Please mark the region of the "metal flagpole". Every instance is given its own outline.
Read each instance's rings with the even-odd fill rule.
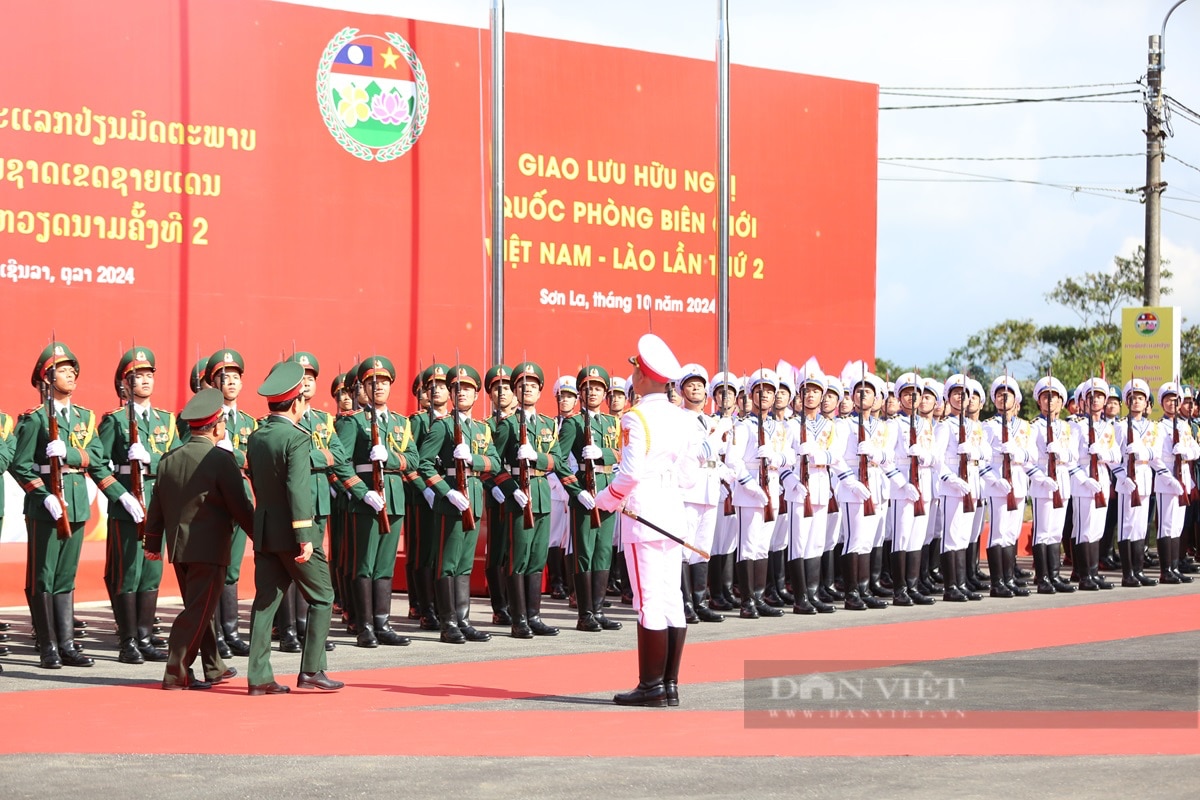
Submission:
[[[718,372],[728,372],[729,318],[729,199],[730,193],[729,170],[729,49],[728,0],[718,0],[717,70],[718,76],[718,121],[717,130],[718,168],[717,247],[717,336]]]
[[[492,194],[491,267],[492,271],[491,336],[491,363],[502,363],[504,354],[504,123],[504,0],[491,0],[490,20],[492,56]]]

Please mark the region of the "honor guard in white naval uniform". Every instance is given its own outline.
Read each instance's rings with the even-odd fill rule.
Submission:
[[[974,496],[976,501],[971,530],[971,538],[967,553],[966,585],[972,590],[977,592],[989,587],[990,577],[980,569],[980,541],[987,513],[987,504],[984,500],[983,483],[977,472],[983,465],[991,460],[990,450],[985,457],[981,457],[976,467],[974,486],[977,490]],[[982,383],[975,379],[968,377],[967,384],[969,396],[965,415],[982,430],[980,418],[986,395]]]
[[[1157,446],[1152,453],[1151,465],[1155,473],[1154,484],[1158,517],[1158,550],[1160,565],[1160,581],[1164,583],[1190,583],[1193,579],[1181,571],[1181,533],[1187,504],[1196,490],[1190,464],[1200,458],[1200,447],[1192,435],[1189,423],[1178,415],[1181,395],[1178,382],[1168,382],[1159,387],[1158,399],[1164,415],[1158,424],[1158,437]]]
[[[1050,552],[1061,548],[1068,499],[1071,495],[1072,476],[1078,471],[1082,479],[1082,471],[1079,465],[1080,443],[1073,439],[1078,433],[1067,421],[1059,419],[1068,393],[1058,378],[1047,376],[1040,379],[1034,387],[1034,394],[1040,413],[1032,423],[1034,446],[1037,457],[1037,470],[1032,475],[1030,490],[1032,509],[1032,547],[1034,560],[1036,592],[1040,594],[1055,594],[1058,590],[1052,577]],[[1069,592],[1074,589],[1065,583]]]
[[[934,601],[918,587],[922,552],[926,537],[928,509],[932,499],[931,486],[935,464],[934,449],[935,436],[931,422],[921,417],[919,413],[924,382],[912,372],[899,375],[895,383],[900,412],[889,424],[885,474],[893,489],[887,512],[887,521],[891,543],[891,571],[894,587],[894,604],[899,606],[930,605]]]
[[[711,552],[722,499],[722,480],[732,478],[722,459],[728,446],[728,435],[733,427],[733,421],[727,417],[710,416],[704,412],[708,397],[708,374],[702,365],[690,363],[683,366],[682,377],[675,383],[685,411],[695,418],[697,428],[706,443],[710,457],[703,462],[696,484],[684,492],[686,520],[685,525],[689,541],[704,552]],[[709,561],[696,551],[688,550],[685,554],[681,584],[685,615],[687,623],[708,622],[722,622],[725,617],[710,608],[707,597]]]
[[[940,496],[936,479],[938,473],[937,460],[942,455],[934,447],[932,454],[935,462],[931,470],[930,499],[926,505],[925,534],[922,550],[919,585],[924,593],[931,595],[942,589],[943,576],[940,569],[940,555],[942,547],[942,534],[940,507]],[[927,377],[922,382],[921,404],[918,410],[919,417],[933,429],[935,437],[937,429],[942,426],[944,406],[942,397],[944,385],[935,378]]]
[[[848,610],[857,610],[886,608],[888,604],[872,595],[868,587],[870,552],[882,539],[886,518],[886,498],[882,489],[886,480],[884,471],[888,440],[888,425],[870,413],[884,384],[878,377],[870,373],[859,363],[847,365],[842,376],[842,386],[851,388],[855,412],[847,420],[846,446],[841,459],[847,466],[837,477],[835,493],[841,512],[841,528],[845,539],[842,571],[845,588],[844,607]]]
[[[787,589],[786,565],[789,546],[788,536],[789,530],[788,518],[789,506],[785,498],[781,498],[777,505],[776,519],[769,547],[766,586],[764,593],[764,601],[773,608],[793,604],[795,599]],[[795,384],[795,369],[787,360],[780,359],[776,367],[777,387],[775,403],[772,416],[787,429],[792,430],[793,415],[791,402],[796,393]]]
[[[842,536],[840,507],[835,494],[830,498],[827,508],[825,548],[822,554],[820,584],[818,588],[818,597],[825,603],[840,602],[844,600],[844,593],[836,588],[836,583],[840,576],[840,564],[844,540]],[[826,388],[821,405],[821,415],[836,427],[838,441],[845,445],[848,428],[845,421],[840,416],[842,389],[840,378],[834,375],[825,374]],[[831,475],[831,484],[835,484],[835,476],[840,473],[834,472]]]
[[[978,499],[982,496],[979,474],[979,463],[990,460],[991,454],[985,439],[982,426],[978,421],[967,416],[967,404],[970,398],[969,380],[961,373],[948,377],[942,389],[945,406],[950,412],[945,422],[935,429],[934,452],[939,454],[936,490],[941,499],[937,513],[941,517],[942,543],[940,558],[944,585],[943,599],[954,603],[982,599],[968,584],[968,549],[971,545],[972,530]]]
[[[1024,506],[1030,479],[1028,472],[1035,466],[1036,454],[1033,449],[1032,430],[1028,423],[1016,416],[1022,397],[1017,380],[1007,375],[994,379],[990,393],[999,414],[985,422],[984,430],[993,454],[991,462],[980,469],[989,506],[990,531],[987,551],[991,583],[991,597],[1029,596],[1029,591],[1016,580],[1016,548],[1023,521]]]
[[[1110,470],[1118,467],[1121,449],[1112,425],[1104,418],[1103,411],[1108,391],[1106,381],[1093,377],[1076,388],[1075,396],[1080,416],[1073,424],[1075,428],[1072,440],[1077,443],[1079,469],[1072,472],[1072,508],[1074,544],[1072,550],[1074,573],[1079,576],[1079,589],[1089,591],[1113,588],[1099,573],[1099,542],[1103,535],[1107,506],[1112,500],[1109,496],[1112,484]],[[1055,561],[1050,572],[1057,574],[1057,549],[1051,548]],[[1052,576],[1056,589],[1063,591]]]
[[[614,512],[621,507],[660,526],[671,525],[685,517],[683,491],[696,483],[700,462],[712,459],[693,415],[671,404],[666,395],[666,384],[678,380],[683,370],[669,348],[659,337],[649,333],[640,338],[632,387],[640,400],[621,420],[621,468],[610,485],[595,497],[597,508]],[[649,527],[631,519],[622,534],[638,623],[639,682],[635,690],[614,696],[616,704],[643,706],[678,705],[678,673],[687,629],[679,585],[684,547]]]
[[[1112,466],[1112,472],[1116,479],[1117,496],[1114,501],[1118,505],[1116,526],[1123,573],[1122,585],[1153,585],[1158,582],[1144,575],[1145,553],[1151,493],[1154,489],[1154,473],[1151,466],[1152,455],[1162,447],[1158,439],[1162,429],[1148,417],[1149,385],[1143,379],[1133,378],[1123,386],[1123,396],[1129,413],[1125,420],[1112,425],[1121,455]],[[1168,573],[1164,570],[1163,579],[1168,580]]]
[[[722,611],[731,611],[738,609],[738,603],[732,592],[738,537],[737,517],[732,498],[733,474],[729,471],[721,481],[721,495],[715,527],[709,567],[710,608]],[[725,421],[728,429],[723,436],[722,460],[730,445],[736,443],[737,397],[742,390],[742,380],[732,373],[718,372],[710,382],[708,391],[713,404],[713,415]]]
[[[760,369],[751,375],[746,384],[754,413],[739,422],[736,428],[736,443],[730,445],[725,459],[735,478],[733,501],[737,510],[739,536],[738,543],[738,581],[741,588],[741,618],[755,619],[761,616],[777,617],[783,615],[780,610],[767,604],[764,598],[767,576],[767,559],[775,523],[766,517],[773,516],[779,501],[779,469],[785,465],[787,430],[783,423],[771,416],[777,384],[777,375],[771,369]]]
[[[829,502],[832,496],[831,471],[844,471],[845,465],[840,460],[846,444],[839,439],[840,427],[820,413],[827,386],[826,378],[815,359],[810,359],[796,374],[798,415],[792,421],[789,445],[796,453],[794,467],[781,471],[781,484],[788,507],[787,522],[789,543],[787,569],[794,593],[793,614],[833,613],[834,607],[818,597],[822,556],[825,551]]]
[[[573,568],[568,568],[567,560],[570,544],[570,526],[569,497],[557,474],[552,471],[547,476],[550,487],[551,504],[548,567],[551,597],[555,599],[566,599],[573,588]],[[574,376],[560,376],[553,386],[558,412],[555,418],[555,432],[556,438],[564,420],[577,414],[578,395]],[[571,465],[572,470],[576,469],[578,465]]]

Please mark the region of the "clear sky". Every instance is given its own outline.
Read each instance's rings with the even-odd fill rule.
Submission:
[[[1061,277],[1108,269],[1114,255],[1129,255],[1144,239],[1145,209],[1134,190],[1145,184],[1145,113],[1138,81],[1145,79],[1148,35],[1159,32],[1172,0],[729,0],[731,59],[736,63],[880,84],[877,354],[905,365],[936,362],[980,328],[1009,317],[1072,323],[1069,311],[1048,305],[1043,296]],[[1176,274],[1169,303],[1181,305],[1190,322],[1200,322],[1200,2],[1190,0],[1174,11],[1167,28],[1164,92],[1198,115],[1173,112],[1162,177],[1169,185],[1163,200],[1162,251]],[[707,59],[715,58],[717,0],[506,0],[506,26],[509,31]],[[484,27],[488,26],[489,0],[300,0],[308,4]],[[934,109],[888,110],[889,106],[971,103],[1003,98],[1057,98],[1074,100]]]

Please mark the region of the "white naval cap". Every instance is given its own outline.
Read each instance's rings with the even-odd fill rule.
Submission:
[[[1133,378],[1125,384],[1122,392],[1122,396],[1127,406],[1131,396],[1134,392],[1140,392],[1148,399],[1152,396],[1149,385],[1145,380],[1138,378]]]
[[[797,385],[795,378],[796,369],[787,360],[781,359],[777,362],[775,370],[778,380],[778,384],[780,388],[787,388],[791,394],[795,394]]]
[[[1173,381],[1169,381],[1160,385],[1158,392],[1158,401],[1161,407],[1164,396],[1173,395],[1182,398],[1182,395],[1179,383]]]
[[[980,398],[981,401],[985,399],[985,395],[982,383],[976,379],[972,378],[968,378],[968,385],[970,393]]]
[[[882,395],[884,390],[884,381],[876,375],[866,370],[865,362],[858,360],[848,362],[843,369],[841,377],[841,382],[844,390],[851,393],[855,387],[864,382],[871,387],[877,395]]]
[[[574,376],[565,375],[559,377],[555,382],[553,386],[553,394],[557,396],[561,392],[566,391],[574,394],[578,394],[576,380]]]
[[[999,376],[991,383],[990,394],[993,403],[999,390],[1008,389],[1014,393],[1015,401],[1018,405],[1022,402],[1022,394],[1017,380],[1010,375]]]
[[[750,392],[759,385],[765,383],[770,385],[774,389],[778,388],[779,383],[777,374],[772,369],[761,368],[749,376],[746,382],[746,391]]]
[[[1034,395],[1038,400],[1044,392],[1051,391],[1057,393],[1064,402],[1067,400],[1067,392],[1060,380],[1051,376],[1045,376],[1036,383],[1034,389]]]
[[[1090,394],[1095,393],[1101,394],[1107,397],[1109,392],[1109,386],[1105,380],[1097,377],[1093,377],[1080,383],[1075,392],[1076,399],[1080,400],[1084,397]],[[1149,395],[1148,386],[1145,391],[1148,397]]]
[[[948,401],[950,392],[956,388],[960,388],[964,390],[964,397],[970,393],[970,380],[964,375],[959,372],[948,377],[943,385],[942,394],[943,401]]]
[[[736,394],[742,391],[742,383],[741,378],[732,373],[726,372],[719,372],[714,375],[709,384],[708,391],[710,398],[714,395],[716,388],[723,386],[729,386]]]
[[[819,386],[824,392],[829,389],[828,377],[822,371],[815,357],[810,357],[801,368],[795,369],[795,384],[798,390],[802,391],[804,386],[811,385]]]
[[[708,382],[708,375],[707,371],[702,365],[694,363],[689,363],[681,366],[682,373],[676,382],[676,389],[681,393],[684,383],[691,378],[701,378],[707,388]]]
[[[831,392],[835,393],[840,397],[843,395],[844,389],[839,378],[831,375],[826,375],[826,393]]]
[[[637,347],[637,354],[630,358],[630,362],[643,372],[650,380],[661,383],[670,383],[678,380],[684,370],[667,344],[657,335],[649,333],[640,337]]]
[[[935,398],[941,398],[944,390],[943,384],[935,378],[925,378],[922,382],[923,393],[933,394]]]
[[[898,398],[904,390],[917,387],[918,383],[918,379],[915,373],[911,372],[905,372],[898,376],[894,384],[894,393]]]

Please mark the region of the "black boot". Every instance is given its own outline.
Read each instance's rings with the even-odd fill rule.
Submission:
[[[249,655],[249,645],[240,636],[238,632],[239,614],[237,591],[237,584],[228,584],[224,586],[221,598],[220,611],[220,625],[224,639],[232,655],[245,657]]]
[[[932,594],[938,590],[932,577],[932,545],[923,545],[919,551],[915,551],[918,562],[917,585],[919,591],[925,594]],[[914,557],[910,552],[910,560]]]
[[[91,667],[95,663],[93,659],[83,654],[74,644],[73,605],[73,592],[68,592],[51,595],[53,607],[55,632],[57,639],[58,653],[63,665],[77,667]]]
[[[287,653],[300,653],[302,648],[297,631],[295,605],[296,586],[294,582],[284,593],[275,615],[274,624],[279,636],[279,651]]]
[[[594,572],[575,573],[575,584],[577,611],[578,616],[576,629],[583,632],[600,632],[602,629],[594,614],[594,605],[592,596],[593,576]]]
[[[704,561],[686,566],[691,571],[691,580],[693,595],[692,600],[695,611],[701,622],[723,622],[725,616],[712,610],[709,606],[709,602],[707,596],[709,563]]]
[[[932,583],[937,584],[945,585],[945,576],[940,567],[940,554],[942,553],[943,541],[941,536],[935,536],[928,547],[929,549],[929,577]]]
[[[455,606],[455,595],[454,576],[438,576],[435,581],[435,597],[440,629],[440,640],[445,643],[458,644],[466,643],[466,639],[458,627]]]
[[[803,565],[806,595],[809,603],[819,614],[834,613],[835,607],[819,598],[819,590],[821,575],[821,565],[822,557],[813,557],[803,560]]]
[[[1113,584],[1109,583],[1099,572],[1099,550],[1100,544],[1099,541],[1087,544],[1088,554],[1089,573],[1093,582],[1100,589],[1105,590],[1109,590],[1114,588]]]
[[[882,586],[879,581],[882,570],[883,562],[882,547],[877,547],[872,549],[869,555],[868,566],[868,588],[871,595],[875,597],[893,597],[893,591]]]
[[[709,607],[719,611],[730,611],[736,609],[736,605],[730,602],[726,597],[726,588],[722,581],[725,567],[731,556],[722,554],[712,555],[709,564],[709,576],[710,580],[709,589],[710,596]]]
[[[941,569],[943,577],[943,601],[950,602],[967,602],[967,595],[959,588],[960,576],[958,572],[958,565],[957,556],[959,552],[963,553],[965,567],[965,551],[951,551],[941,553]]]
[[[795,599],[792,610],[794,614],[813,615],[817,613],[817,609],[812,605],[807,585],[803,559],[788,560],[786,567],[792,586]]]
[[[990,580],[990,576],[982,571],[980,566],[981,562],[979,540],[973,540],[966,549],[968,573],[976,584],[975,590],[978,591],[988,587]]]
[[[749,560],[740,560],[736,562],[737,580],[743,588],[740,607],[740,617],[744,619],[758,619],[760,615],[752,593],[749,588],[753,585],[754,562]]]
[[[528,623],[524,576],[520,574],[509,574],[507,578],[507,592],[511,620],[510,637],[521,639],[533,639],[533,633],[530,629]]]
[[[1004,581],[1004,560],[1003,547],[996,545],[987,548],[987,560],[990,576],[990,596],[998,598],[1012,598],[1014,594]]]
[[[1169,542],[1171,540],[1160,536],[1156,540],[1156,546],[1160,571],[1160,575],[1159,582],[1165,585],[1179,584],[1183,582],[1175,574],[1171,568],[1171,560]]]
[[[62,663],[57,645],[53,604],[52,595],[48,593],[40,593],[32,596],[30,605],[33,627],[39,653],[39,667],[46,669],[61,669]]]
[[[1062,558],[1063,548],[1059,545],[1048,545],[1047,551],[1048,563],[1048,568],[1050,572],[1050,580],[1057,593],[1072,593],[1077,590],[1070,582],[1063,579],[1060,574],[1060,570],[1062,565]]]
[[[528,625],[535,636],[556,636],[560,630],[543,622],[540,617],[540,608],[542,592],[543,572],[539,571],[525,574],[526,601]],[[604,596],[601,592],[600,599]]]
[[[355,623],[358,631],[356,642],[357,646],[367,648],[374,648],[378,646],[378,640],[375,633],[373,616],[374,606],[373,582],[369,576],[355,576],[353,583],[353,600]]]
[[[486,579],[492,611],[492,623],[499,625],[512,625],[512,620],[507,597],[506,584],[502,576],[502,571],[500,567],[494,566],[485,568]]]
[[[607,617],[604,612],[604,588],[607,584],[608,576],[606,572],[599,570],[592,572],[592,587],[591,598],[594,618],[603,630],[620,630],[623,624]]]
[[[1048,553],[1049,545],[1043,544],[1034,544],[1032,548],[1035,570],[1035,582],[1037,594],[1055,594],[1056,590],[1050,579],[1049,555]]]
[[[752,600],[759,615],[767,617],[782,617],[782,611],[778,608],[768,605],[764,599],[767,581],[768,559],[758,559],[752,562],[752,570],[751,574],[752,584]]]
[[[905,581],[907,588],[907,593],[915,605],[932,605],[936,601],[924,592],[919,585],[920,572],[925,566],[926,559],[921,558],[919,563],[914,563],[920,551],[907,552],[906,574]]]
[[[888,607],[888,603],[874,596],[870,590],[870,552],[856,555],[856,576],[858,580],[858,590],[864,604],[870,609],[882,609]]]
[[[780,600],[781,606],[792,605],[796,601],[793,593],[788,591],[787,586],[788,574],[786,566],[787,558],[787,548],[769,552],[769,572],[774,580],[768,579],[768,588],[774,588],[774,594]]]
[[[905,580],[908,564],[908,558],[912,555],[904,551],[893,547],[891,553],[891,573],[895,578],[893,586],[893,605],[903,607],[912,606],[914,603]]]
[[[1155,586],[1158,582],[1154,579],[1149,577],[1144,573],[1145,561],[1145,547],[1146,543],[1144,539],[1132,540],[1130,543],[1130,553],[1133,563],[1133,574],[1142,586]]]
[[[1181,583],[1192,583],[1194,579],[1190,575],[1182,573],[1181,563],[1182,541],[1181,537],[1172,537],[1169,541],[1171,556],[1172,572]]]
[[[614,695],[614,703],[627,706],[666,707],[667,700],[664,682],[669,636],[668,630],[648,630],[639,624],[637,629],[639,672],[639,682],[636,688],[628,692]]]
[[[392,595],[392,578],[384,578],[373,581],[372,585],[373,603],[373,620],[375,636],[379,644],[391,646],[408,646],[412,640],[408,637],[399,634],[390,627],[390,614]]]
[[[460,632],[467,642],[487,642],[492,638],[490,633],[475,629],[470,623],[469,617],[470,609],[470,574],[454,576],[454,600],[455,618]],[[381,637],[380,641],[386,644]]]
[[[837,558],[835,549],[823,553],[820,559],[821,570],[818,585],[818,598],[827,603],[839,602],[845,599],[845,594],[837,590],[835,586]]]
[[[1126,540],[1122,540],[1117,543],[1120,559],[1122,574],[1121,586],[1127,588],[1141,588],[1142,584],[1138,580],[1133,574],[1134,566],[1130,550],[1131,541]]]
[[[441,627],[438,614],[434,571],[430,568],[418,568],[415,572],[415,577],[421,588],[420,592],[425,601],[419,626],[421,630],[434,631],[440,631]]]
[[[881,557],[882,561],[878,581],[879,585],[885,588],[894,590],[898,588],[897,584],[902,585],[903,581],[902,577],[893,578],[891,570],[892,558],[892,542],[889,540],[883,543],[881,550]]]
[[[162,662],[167,660],[167,651],[159,648],[166,645],[166,642],[154,635],[154,617],[158,607],[158,590],[153,591],[140,591],[137,595],[137,617],[138,649],[146,661],[153,661]],[[60,643],[59,650],[63,649]],[[162,645],[156,643],[162,641]]]
[[[1027,597],[1031,593],[1025,588],[1024,581],[1017,579],[1016,545],[1009,545],[1002,548],[1004,572],[1004,582],[1008,589],[1017,597]]]
[[[689,566],[685,561],[681,566],[681,591],[683,602],[683,606],[685,621],[689,624],[699,624],[700,620],[695,610],[693,598],[693,590]]]
[[[667,629],[668,636],[664,672],[664,689],[667,706],[674,707],[679,706],[678,685],[678,676],[682,653],[687,631],[686,627],[671,627]]]
[[[135,593],[118,593],[113,598],[113,610],[117,628],[117,636],[119,645],[118,654],[118,662],[129,664],[142,664],[145,660],[137,645],[137,630],[136,621],[137,609],[136,604],[137,598]]]
[[[982,596],[968,586],[965,577],[968,571],[968,551],[973,547],[969,545],[968,548],[956,551],[954,561],[955,572],[954,579],[959,591],[966,596],[967,600],[972,601],[978,601],[982,600]]]
[[[551,599],[565,600],[567,596],[566,587],[566,573],[564,567],[564,549],[560,547],[549,547],[548,552],[547,570],[549,575]]]
[[[848,553],[842,556],[842,574],[845,587],[844,600],[844,609],[849,610],[867,610],[867,605],[859,593],[857,578],[858,555]]]

